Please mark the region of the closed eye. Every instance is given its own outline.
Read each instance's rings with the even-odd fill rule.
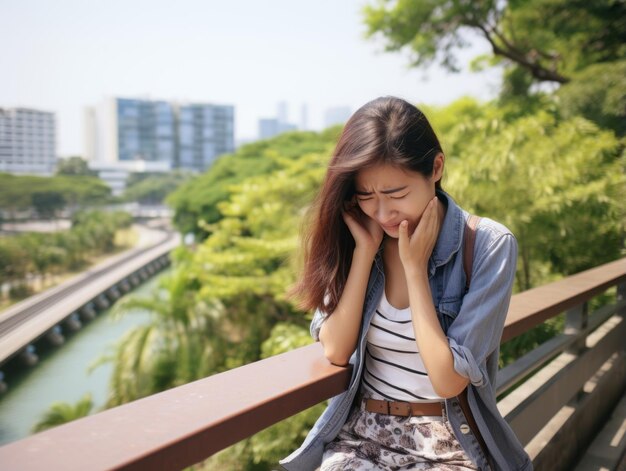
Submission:
[[[391,199],[401,199],[407,196],[409,194],[407,193],[401,196],[390,196]]]

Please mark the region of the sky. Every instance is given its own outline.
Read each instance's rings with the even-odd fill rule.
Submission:
[[[497,95],[500,71],[449,73],[436,66],[425,69],[410,68],[410,52],[384,52],[383,38],[366,39],[362,8],[375,0],[176,0],[0,0],[0,107],[27,107],[55,112],[57,123],[57,153],[62,156],[83,154],[83,107],[99,104],[106,97],[129,97],[235,105],[235,142],[258,137],[258,119],[276,117],[278,102],[287,102],[289,121],[299,125],[301,104],[308,106],[308,129],[320,130],[323,126],[323,113],[329,107],[348,106],[353,111],[368,101],[382,95],[395,95],[415,103],[443,105],[465,95],[487,100]],[[461,54],[462,63],[489,50],[486,41],[467,35],[472,46]]]

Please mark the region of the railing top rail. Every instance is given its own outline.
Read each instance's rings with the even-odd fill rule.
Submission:
[[[517,294],[512,297],[502,339],[503,343],[527,331],[531,328],[560,313],[581,304],[610,287],[626,281],[626,257],[621,259],[593,268],[546,285],[540,286]]]
[[[323,357],[321,345],[315,344],[191,383],[40,433],[19,441],[0,447],[0,468],[8,465],[12,469],[44,470],[55,469],[178,469],[200,461],[215,452],[261,430],[266,427],[343,391],[347,386],[352,369],[330,365]],[[514,296],[505,329],[505,338],[509,339],[556,313],[581,303],[610,286],[626,281],[626,258],[554,283]]]

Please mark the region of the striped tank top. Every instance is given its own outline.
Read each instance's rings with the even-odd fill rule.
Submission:
[[[377,397],[389,400],[411,402],[431,402],[443,400],[435,393],[418,350],[412,323],[410,308],[397,309],[389,304],[383,289],[383,296],[372,320],[367,335],[367,342],[365,358],[365,369],[363,377],[363,386]]]

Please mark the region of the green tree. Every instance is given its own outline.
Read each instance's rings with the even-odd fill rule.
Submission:
[[[592,65],[574,75],[574,80],[560,88],[555,95],[559,109],[564,118],[571,118],[577,116],[582,116],[598,124],[599,126],[614,130],[621,137],[626,133],[626,79],[626,60],[607,63],[601,63]]]
[[[222,217],[218,204],[228,199],[231,192],[231,187],[250,177],[257,175],[266,175],[270,172],[281,167],[281,162],[275,159],[278,154],[285,159],[296,159],[301,155],[320,152],[328,152],[338,135],[341,127],[333,127],[321,133],[307,132],[295,132],[285,133],[272,139],[254,142],[243,146],[234,154],[221,156],[208,171],[184,184],[168,197],[166,201],[175,211],[174,222],[182,233],[193,232],[200,241],[210,233],[212,225]]]
[[[132,218],[128,213],[118,212],[87,211],[74,213],[73,226],[69,231],[60,231],[47,234],[33,233],[26,233],[6,238],[0,238],[0,281],[9,282],[16,286],[25,284],[27,275],[35,273],[44,276],[53,273],[80,268],[86,263],[88,256],[101,254],[110,252],[115,249],[115,235],[118,230],[129,226],[132,222]],[[23,297],[28,294],[27,290],[17,297]]]
[[[128,201],[135,201],[144,204],[159,204],[163,202],[166,197],[182,184],[191,179],[191,175],[180,171],[174,171],[167,173],[149,174],[138,177],[139,174],[132,174],[127,183],[123,198]]]
[[[71,157],[60,159],[57,162],[56,175],[72,175],[93,176],[97,176],[97,172],[89,169],[88,164],[86,160],[79,156],[71,156]]]
[[[569,82],[572,73],[594,63],[615,61],[623,58],[625,53],[626,9],[624,2],[609,0],[539,0],[498,2],[493,0],[476,2],[435,0],[427,2],[416,0],[394,2],[378,0],[375,4],[364,6],[364,19],[368,28],[367,37],[382,35],[386,42],[385,51],[397,51],[408,48],[412,54],[412,66],[424,66],[436,61],[451,71],[458,71],[457,51],[469,44],[463,37],[464,30],[471,30],[488,42],[496,60],[526,71],[537,81]]]
[[[93,408],[93,402],[90,394],[85,394],[78,402],[73,405],[65,402],[54,402],[49,409],[37,423],[33,428],[34,433],[46,430],[72,421],[89,415]]]
[[[58,212],[64,208],[66,203],[65,199],[62,193],[55,191],[41,191],[32,193],[32,205],[39,215],[41,217],[45,219],[55,218]]]
[[[107,406],[113,406],[128,402],[148,395],[204,377],[214,371],[216,358],[220,358],[219,337],[212,336],[219,306],[196,302],[194,294],[186,284],[185,267],[180,265],[171,275],[161,278],[159,288],[149,297],[140,297],[132,296],[116,304],[114,310],[115,317],[130,315],[138,310],[149,311],[152,316],[150,322],[134,328],[126,333],[111,353],[101,358],[98,363],[113,361],[114,370],[111,378]]]
[[[563,121],[552,114],[541,112],[510,121],[505,120],[497,107],[480,105],[474,102],[472,119],[457,120],[455,125],[446,124],[454,121],[459,107],[454,105],[432,114],[436,125],[441,120],[445,129],[443,143],[448,162],[444,185],[466,209],[501,222],[511,229],[518,239],[520,252],[517,290],[521,291],[546,282],[557,276],[565,276],[619,258],[622,245],[622,218],[625,180],[623,170],[622,146],[613,133],[602,129],[579,117]],[[471,109],[470,101],[462,101],[464,109]]]
[[[0,284],[7,282],[11,283],[22,281],[30,268],[31,260],[27,251],[19,242],[16,238],[0,238]]]
[[[25,176],[19,176],[0,173],[0,208],[10,213],[35,208],[48,215],[65,206],[72,210],[82,207],[101,204],[108,202],[111,194],[111,189],[103,182],[96,177],[88,176],[75,176],[61,175],[53,177]]]

